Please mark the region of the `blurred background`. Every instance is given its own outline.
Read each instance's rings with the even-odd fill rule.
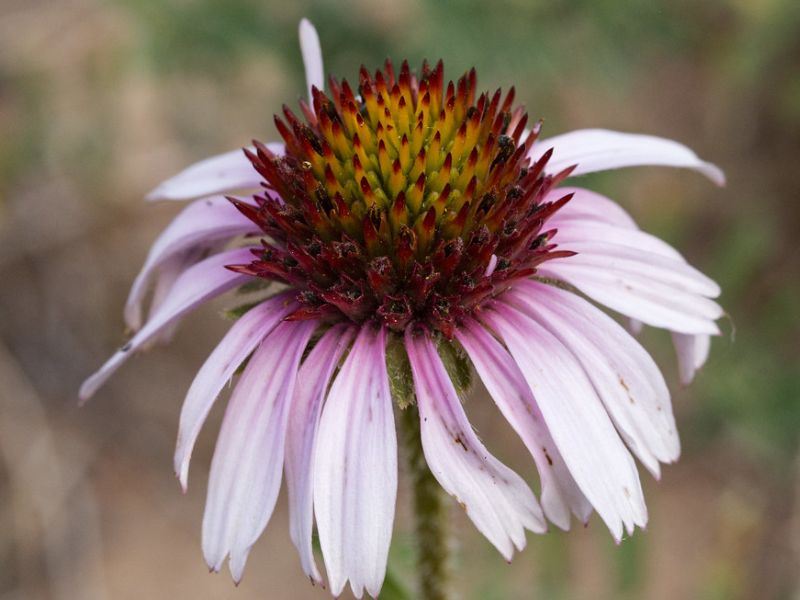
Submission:
[[[450,77],[477,66],[481,89],[514,86],[533,117],[545,117],[545,136],[589,126],[663,135],[686,143],[727,171],[728,188],[717,189],[695,173],[659,168],[628,170],[584,178],[583,184],[619,200],[645,228],[668,240],[723,286],[722,302],[731,315],[724,337],[714,340],[710,361],[691,388],[681,390],[667,335],[647,330],[642,339],[658,358],[672,387],[684,454],[657,483],[644,473],[650,526],[617,547],[597,517],[587,527],[528,538],[528,548],[509,565],[454,509],[456,589],[466,599],[800,599],[800,196],[800,4],[796,0],[554,1],[358,0],[286,3],[268,0],[1,0],[0,5],[0,599],[327,598],[304,578],[288,535],[285,497],[251,556],[244,580],[237,590],[226,574],[208,575],[199,546],[207,469],[224,403],[217,406],[196,450],[188,492],[182,495],[170,469],[180,403],[193,375],[228,325],[218,317],[224,302],[188,318],[174,343],[131,360],[86,408],[76,408],[77,386],[124,340],[122,309],[128,288],[156,235],[180,208],[175,204],[145,205],[141,197],[161,180],[200,158],[276,136],[271,118],[284,101],[294,106],[305,90],[296,32],[300,17],[309,16],[319,29],[328,73],[355,79],[360,63],[376,68],[385,58],[444,59]],[[466,407],[490,448],[537,486],[533,463],[490,403],[478,392]],[[404,579],[413,567],[408,498],[402,478],[392,555],[393,578]]]

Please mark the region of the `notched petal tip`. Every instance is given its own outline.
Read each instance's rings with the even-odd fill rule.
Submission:
[[[209,556],[204,549],[204,559],[209,570],[209,573],[217,574],[221,571],[222,565],[224,561],[224,557],[221,558],[215,561],[211,560]]]
[[[228,565],[232,580],[235,586],[238,587],[243,579],[244,571],[251,547],[244,550],[233,550],[228,561]]]
[[[188,475],[189,457],[179,463],[176,455],[176,461],[174,465],[174,473],[178,481],[182,493],[186,494],[188,490]]]

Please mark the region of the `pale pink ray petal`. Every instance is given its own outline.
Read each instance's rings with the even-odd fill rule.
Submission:
[[[641,256],[642,262],[646,261],[648,254],[655,254],[671,261],[676,261],[684,265],[688,264],[677,250],[661,239],[637,229],[632,229],[609,225],[582,219],[567,218],[563,219],[552,218],[547,225],[557,228],[558,232],[554,239],[563,248],[572,249],[575,244],[597,243],[602,246],[622,246],[626,249],[648,253]]]
[[[673,247],[659,238],[640,231],[638,226],[631,216],[614,201],[599,194],[579,188],[557,188],[547,193],[545,202],[555,201],[561,198],[568,192],[573,194],[572,198],[548,220],[548,225],[558,229],[558,243],[563,244],[572,241],[614,242],[655,253],[684,262],[685,258]]]
[[[568,468],[581,490],[607,525],[616,540],[621,540],[624,528],[630,533],[635,525],[644,526],[647,520],[647,513],[635,463],[619,437],[606,411],[577,360],[561,342],[535,321],[507,305],[497,305],[495,309],[482,312],[482,318],[500,337],[517,363],[540,408],[546,424]]]
[[[657,478],[660,474],[659,462],[674,462],[680,454],[680,445],[670,401],[669,391],[659,369],[645,349],[614,320],[587,301],[570,292],[532,281],[524,281],[501,299],[512,303],[549,330],[573,353],[584,369],[622,437],[630,448]]]
[[[622,314],[652,326],[685,333],[697,333],[716,334],[720,331],[714,321],[724,314],[719,305],[705,297],[684,292],[662,282],[624,271],[604,271],[602,264],[571,264],[566,261],[552,260],[538,269],[539,275],[569,283],[594,300]]]
[[[335,597],[340,594],[348,580],[355,596],[360,599],[365,588],[370,595],[377,596],[385,576],[394,516],[397,486],[397,444],[392,401],[385,361],[386,330],[367,322],[362,328],[328,395],[320,422],[314,454],[314,509],[322,552],[328,574],[330,589]]]
[[[220,569],[226,556],[230,555],[229,567],[234,580],[240,581],[249,551],[269,521],[279,492],[283,466],[284,446],[288,417],[298,369],[305,347],[317,325],[317,321],[283,321],[267,336],[255,351],[236,386],[226,410],[211,465],[202,535],[203,552],[209,567],[216,571]]]
[[[717,166],[702,160],[689,148],[675,141],[650,135],[635,134],[599,129],[585,129],[570,132],[535,142],[531,152],[532,158],[536,160],[552,147],[554,152],[546,167],[548,172],[555,173],[573,165],[578,167],[571,173],[574,176],[599,171],[635,166],[663,166],[688,168],[698,171],[718,185],[725,185],[725,175]]]
[[[696,373],[705,363],[709,355],[711,339],[710,335],[689,335],[673,332],[672,339],[678,361],[680,380],[683,385],[689,385],[693,380]]]
[[[133,283],[125,308],[125,322],[132,330],[138,330],[142,324],[142,304],[152,278],[155,273],[165,267],[173,267],[166,272],[174,279],[180,273],[176,268],[187,263],[187,255],[196,255],[219,243],[258,228],[224,197],[214,197],[193,202],[182,211],[159,236],[152,246],[144,265]],[[177,261],[170,260],[177,257]]]
[[[511,560],[515,548],[521,551],[526,545],[525,528],[541,534],[547,530],[544,516],[531,490],[522,478],[491,455],[475,434],[463,410],[462,404],[433,343],[427,333],[415,333],[408,329],[405,336],[405,345],[412,371],[420,419],[422,445],[426,461],[433,475],[446,491],[455,497],[477,528],[498,550],[507,560]]]
[[[544,197],[543,202],[554,202],[569,194],[573,194],[572,198],[563,206],[548,220],[548,224],[553,220],[581,219],[592,222],[600,222],[611,225],[633,229],[638,228],[632,217],[616,202],[595,192],[581,188],[565,186],[550,190]]]
[[[166,200],[184,200],[240,191],[259,189],[263,178],[254,168],[242,150],[238,149],[205,159],[190,166],[160,184],[145,196],[147,201]],[[284,145],[279,143],[268,143],[267,148],[276,155],[284,155]]]
[[[151,274],[155,279],[152,285],[153,291],[147,312],[146,320],[150,319],[157,313],[159,308],[168,296],[175,282],[185,270],[210,254],[205,248],[194,248],[166,257],[156,273]],[[136,332],[142,325],[142,308],[141,304],[146,291],[142,289],[141,296],[138,290],[135,295],[141,297],[135,298],[130,302],[138,304],[135,309],[130,309],[125,305],[125,321],[127,326]],[[138,314],[133,315],[133,310],[136,310]]]
[[[299,35],[302,55],[305,71],[309,100],[313,100],[312,95],[312,86],[320,90],[324,90],[324,78],[323,59],[319,37],[316,30],[311,22],[307,19],[303,18],[300,22],[299,27]]]
[[[589,239],[582,241],[571,241],[567,247],[579,255],[556,260],[553,264],[566,262],[587,266],[600,267],[609,272],[618,272],[646,278],[672,286],[677,290],[712,298],[719,296],[720,288],[718,284],[680,258],[670,257],[645,249],[646,240],[638,240],[633,237],[637,232],[628,231],[621,235],[628,234],[628,245],[614,241],[597,241]]]
[[[586,241],[613,243],[625,246],[633,250],[639,249],[686,263],[682,255],[670,245],[660,239],[640,231],[634,221],[614,202],[602,196],[576,188],[565,188],[563,191],[574,192],[573,198],[549,220],[548,224],[558,229],[557,240],[562,247],[568,248]],[[680,380],[685,385],[691,382],[695,373],[705,363],[710,345],[710,337],[707,332],[696,335],[671,331],[678,360]],[[642,321],[635,318],[628,318],[628,329],[634,335],[638,335],[643,327]],[[546,201],[554,201],[564,196],[561,188],[548,193]],[[719,330],[715,326],[703,329],[712,333]],[[722,309],[713,307],[717,313]]]
[[[194,444],[208,414],[221,390],[225,387],[242,364],[267,335],[289,314],[298,307],[292,299],[292,292],[286,292],[269,299],[252,308],[236,321],[199,370],[189,390],[182,406],[174,462],[174,469],[183,490],[187,490],[188,470]]]
[[[252,258],[251,248],[239,248],[214,255],[194,265],[181,274],[155,315],[137,333],[94,374],[83,383],[79,392],[80,402],[85,402],[133,353],[154,336],[158,334],[186,313],[200,305],[244,282],[250,277],[226,269],[225,265],[248,263]]]
[[[151,320],[170,293],[175,282],[185,270],[212,252],[204,249],[196,248],[169,257],[159,268],[155,276],[152,295],[147,312],[147,320]],[[148,350],[158,344],[168,344],[173,339],[182,319],[178,317],[170,325],[162,329],[142,346],[141,350]],[[129,328],[134,332],[141,328],[141,304],[139,310],[139,326],[134,328],[126,322]]]
[[[560,528],[566,530],[570,529],[570,511],[585,523],[593,509],[570,474],[549,432],[539,409],[518,367],[505,348],[482,326],[470,318],[456,332],[456,337],[467,353],[478,374],[503,415],[522,440],[533,457],[540,475],[542,487],[541,502],[545,515]]]
[[[327,331],[314,347],[300,369],[290,414],[286,442],[285,469],[289,501],[290,535],[299,553],[303,570],[312,580],[320,584],[322,580],[314,558],[312,544],[313,518],[313,494],[314,468],[313,459],[316,436],[323,404],[333,374],[354,336],[355,328],[344,324],[337,324]]]

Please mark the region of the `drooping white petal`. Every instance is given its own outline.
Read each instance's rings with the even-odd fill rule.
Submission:
[[[607,264],[602,261],[587,261],[584,256],[584,261],[571,263],[567,260],[553,260],[541,266],[538,271],[541,276],[566,281],[594,300],[622,314],[636,319],[649,325],[686,333],[698,333],[717,334],[719,330],[714,321],[722,315],[722,309],[714,302],[703,296],[682,291],[666,283],[638,274],[620,270],[603,270]]]
[[[576,168],[571,175],[576,175],[631,166],[661,166],[690,168],[703,174],[718,185],[725,185],[725,174],[716,166],[700,159],[691,149],[673,140],[647,135],[626,133],[600,129],[585,129],[569,132],[536,142],[530,152],[534,160],[540,158],[548,149],[553,148],[554,152],[546,168],[548,172],[556,173],[567,167],[577,164]]]
[[[503,296],[503,300],[512,303],[549,330],[572,352],[584,369],[622,437],[647,468],[657,477],[660,473],[659,462],[672,462],[679,457],[680,446],[670,402],[669,391],[661,373],[649,354],[614,320],[582,298],[570,292],[532,281],[525,281]]]
[[[313,516],[313,456],[317,432],[324,399],[332,376],[354,335],[353,328],[340,323],[328,330],[315,346],[300,368],[290,414],[286,442],[285,469],[289,501],[290,535],[299,553],[303,570],[313,581],[321,582],[321,577],[314,560],[312,544]]]
[[[338,597],[348,580],[355,596],[360,598],[365,587],[370,595],[377,596],[385,575],[393,524],[397,485],[397,444],[392,402],[385,360],[386,331],[382,328],[377,330],[370,324],[364,324],[328,395],[319,426],[314,454],[314,508],[322,552],[327,570],[331,592]]]
[[[540,475],[542,487],[541,502],[545,515],[560,528],[568,530],[570,526],[570,511],[585,523],[593,509],[570,474],[549,432],[539,409],[522,374],[513,359],[503,347],[483,326],[472,320],[466,320],[463,326],[456,331],[456,337],[464,348],[485,386],[506,419],[520,437],[533,457]]]
[[[253,259],[249,248],[239,248],[214,255],[194,265],[182,273],[173,286],[156,313],[133,337],[128,343],[116,353],[94,374],[83,383],[80,389],[79,396],[82,402],[87,400],[133,353],[154,336],[173,323],[184,314],[222,293],[244,282],[249,277],[226,269],[225,265],[248,263]]]
[[[250,549],[262,532],[271,516],[280,487],[288,416],[298,369],[306,344],[317,325],[315,321],[283,322],[273,330],[255,351],[236,386],[226,410],[211,465],[202,536],[203,552],[209,567],[216,571],[220,569],[226,556],[230,555],[230,570],[235,581],[240,581]]]
[[[624,526],[630,533],[635,525],[644,526],[648,518],[637,471],[632,458],[622,442],[583,369],[575,358],[559,340],[539,324],[522,313],[506,305],[496,305],[493,309],[482,312],[482,318],[502,339],[522,372],[540,408],[546,424],[566,464],[579,487],[609,528],[617,541],[621,539]]]
[[[159,308],[168,296],[175,282],[185,270],[202,259],[206,253],[205,249],[197,248],[178,253],[172,256],[167,257],[160,266],[157,273],[153,273],[155,280],[153,284],[153,294],[148,308],[146,320],[150,319],[157,313]],[[142,308],[141,303],[144,290],[141,295],[137,292],[136,296],[140,296],[132,301],[138,304],[136,308],[139,314],[133,315],[126,304],[125,311],[125,321],[127,326],[135,332],[142,327]]]
[[[557,240],[562,247],[569,248],[583,242],[600,242],[601,246],[610,243],[623,246],[633,251],[641,250],[685,263],[685,259],[670,245],[655,237],[640,231],[634,221],[614,202],[600,195],[577,188],[555,189],[547,194],[546,201],[554,201],[562,197],[564,192],[574,192],[573,198],[548,221],[549,225],[558,229]],[[705,323],[699,330],[707,332],[694,335],[671,331],[678,360],[680,378],[683,385],[691,382],[697,369],[705,363],[710,343],[709,333],[718,334],[717,325]],[[628,329],[634,335],[638,335],[644,325],[640,319],[628,317]],[[588,281],[599,278],[595,275],[577,272],[573,269],[572,277],[584,277],[586,285],[596,287],[598,282]],[[710,296],[716,296],[719,290],[715,283],[706,281],[706,292],[715,292]],[[674,296],[674,291],[659,288],[663,299]],[[715,305],[706,308],[719,315],[721,309]],[[665,324],[676,315],[666,317],[662,314],[659,318]],[[635,290],[629,286],[625,288],[629,293]],[[693,306],[688,312],[696,312]],[[556,265],[556,270],[562,269]]]
[[[680,380],[683,385],[687,385],[691,383],[696,373],[705,363],[709,355],[711,339],[709,335],[690,335],[673,332],[672,339],[678,361]]]
[[[196,254],[197,249],[201,252],[208,247],[254,229],[254,224],[223,197],[214,197],[193,202],[182,211],[159,236],[152,246],[144,265],[133,283],[125,308],[125,322],[133,331],[138,330],[142,324],[142,302],[147,291],[148,285],[156,271],[165,266],[173,267],[166,272],[173,277],[177,277],[181,271],[174,272],[174,267],[187,266],[183,259],[188,254]],[[174,258],[178,258],[178,264],[172,264]]]
[[[546,531],[544,516],[530,488],[518,475],[491,455],[475,434],[463,410],[461,403],[434,344],[427,335],[406,330],[405,345],[412,371],[420,419],[422,445],[426,461],[433,475],[446,491],[457,499],[477,528],[500,552],[507,560],[511,559],[515,548],[520,551],[526,545],[525,528],[540,533]]]
[[[146,196],[147,201],[166,200],[185,200],[244,190],[258,189],[263,178],[254,168],[242,150],[238,149],[208,158],[194,164],[161,183]],[[284,145],[279,143],[270,143],[265,145],[276,155],[284,155]]]
[[[164,301],[169,295],[175,283],[183,272],[206,256],[214,252],[215,248],[207,249],[195,248],[177,254],[166,259],[154,276],[153,291],[147,312],[146,320],[152,319],[157,313]],[[177,318],[170,325],[163,328],[155,335],[142,345],[142,350],[147,350],[158,344],[167,344],[172,341],[173,337],[180,325],[182,318]],[[134,332],[141,328],[141,298],[139,302],[138,327],[131,327],[126,318],[126,324]]]
[[[566,281],[594,299],[625,315],[651,325],[685,333],[715,334],[718,330],[714,321],[724,314],[721,307],[709,298],[719,295],[719,285],[686,263],[681,256],[667,245],[637,230],[606,225],[562,221],[556,237],[563,247],[578,252],[576,256],[551,261],[541,267],[540,274]]]
[[[324,90],[324,78],[323,59],[319,37],[316,30],[311,22],[304,18],[300,21],[299,28],[299,35],[302,55],[305,71],[309,100],[313,100],[311,91],[314,86],[320,90]]]
[[[184,491],[187,487],[188,470],[193,447],[204,422],[218,395],[245,360],[269,333],[297,306],[291,299],[291,293],[283,293],[267,300],[251,309],[235,322],[225,336],[215,348],[198,372],[188,392],[182,407],[174,463],[175,472]]]

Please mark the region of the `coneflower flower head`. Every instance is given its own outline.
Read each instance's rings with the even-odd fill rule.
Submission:
[[[541,125],[527,131],[528,115],[513,104],[515,91],[478,94],[474,68],[457,81],[446,83],[441,60],[433,69],[424,63],[418,77],[405,61],[397,72],[390,61],[373,76],[362,66],[356,93],[346,81],[330,80],[331,97],[313,87],[311,105],[301,102],[302,118],[286,107],[275,123],[285,142],[286,153],[278,157],[260,142],[247,155],[269,189],[253,202],[232,201],[267,237],[252,263],[231,267],[235,271],[291,285],[301,306],[287,317],[291,320],[314,319],[360,323],[371,320],[396,332],[418,324],[451,338],[458,323],[488,299],[504,291],[517,279],[532,276],[541,262],[575,253],[556,250],[551,240],[556,231],[546,229],[547,219],[571,197],[571,193],[550,201],[546,194],[569,173],[569,168],[553,176],[544,172],[550,152],[533,162],[530,153]]]
[[[306,575],[322,582],[311,543],[315,524],[332,594],[338,595],[349,581],[355,595],[377,595],[383,582],[393,526],[398,471],[395,410],[410,410],[429,471],[506,560],[526,545],[525,531],[546,532],[546,519],[567,530],[573,515],[585,523],[594,509],[617,540],[648,520],[634,455],[655,476],[681,452],[667,386],[654,361],[632,335],[645,324],[670,331],[677,354],[681,381],[688,384],[706,359],[722,310],[715,301],[720,288],[666,243],[639,230],[633,219],[612,200],[579,187],[561,187],[568,176],[641,164],[693,168],[722,185],[723,173],[681,144],[660,138],[593,129],[539,139],[541,123],[531,123],[512,92],[479,93],[474,70],[447,84],[441,62],[413,72],[404,61],[397,71],[390,61],[374,75],[362,67],[356,89],[332,78],[324,94],[319,39],[305,20],[299,26],[310,97],[296,114],[286,107],[275,123],[284,143],[269,143],[203,160],[155,188],[149,199],[194,200],[180,213],[155,242],[125,304],[125,321],[135,333],[80,389],[85,401],[136,351],[169,339],[185,314],[228,290],[257,291],[258,299],[234,310],[237,320],[198,371],[182,407],[174,469],[185,490],[193,445],[219,393],[237,375],[212,460],[203,526],[203,552],[211,570],[219,570],[227,558],[235,581],[241,578],[249,552],[270,519],[284,475],[288,489],[291,535]],[[496,459],[473,431],[462,403],[469,379],[478,375],[495,404],[529,451],[541,479],[541,505],[523,478]],[[589,300],[626,316],[628,331]],[[152,286],[148,313],[143,303]]]

